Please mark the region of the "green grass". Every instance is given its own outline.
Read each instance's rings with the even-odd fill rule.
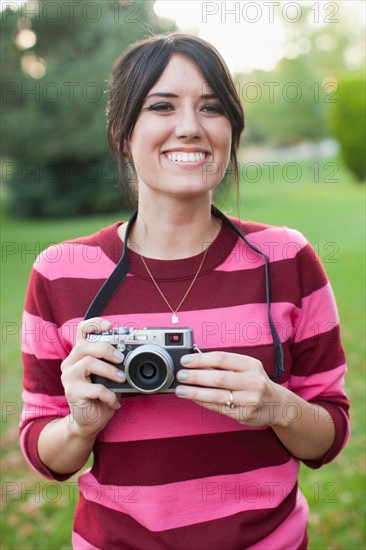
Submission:
[[[342,330],[349,366],[346,389],[351,399],[352,436],[346,449],[333,463],[315,471],[302,466],[300,476],[301,487],[309,502],[311,512],[309,529],[311,550],[360,550],[365,547],[363,518],[365,514],[364,454],[364,339],[365,329],[364,306],[365,302],[364,281],[364,186],[356,183],[340,163],[339,159],[327,159],[339,168],[331,183],[329,165],[320,162],[320,182],[314,182],[312,163],[301,162],[301,179],[295,182],[291,173],[286,177],[283,166],[277,167],[272,180],[264,167],[260,181],[254,182],[256,173],[248,170],[247,179],[241,186],[240,214],[242,218],[293,227],[303,232],[318,252],[330,279],[336,295],[342,323]],[[21,404],[21,361],[19,348],[21,315],[27,282],[32,263],[43,248],[51,243],[93,232],[116,220],[117,216],[54,220],[16,220],[2,216],[2,278],[1,283],[2,305],[1,321],[2,326],[1,390],[2,394],[2,439],[1,443],[3,499],[2,510],[1,549],[69,549],[73,513],[76,502],[76,478],[70,480],[71,486],[43,480],[27,466],[19,451],[17,426]],[[229,195],[226,211],[234,215],[238,213],[235,197]]]

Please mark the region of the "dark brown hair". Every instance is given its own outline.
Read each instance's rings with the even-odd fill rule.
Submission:
[[[230,73],[225,62],[217,50],[208,42],[200,38],[180,33],[172,33],[163,35],[156,35],[132,44],[114,63],[109,88],[109,97],[107,109],[108,139],[111,150],[117,157],[119,175],[124,193],[129,199],[132,191],[129,187],[128,182],[134,175],[133,167],[123,155],[123,145],[130,138],[145,98],[150,90],[162,74],[173,54],[181,54],[192,60],[200,70],[221,103],[230,121],[232,129],[232,141],[230,159],[233,166],[236,179],[238,182],[238,165],[236,153],[239,143],[241,133],[244,128],[244,113]]]

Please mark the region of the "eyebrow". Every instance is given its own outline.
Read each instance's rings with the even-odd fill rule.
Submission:
[[[180,97],[176,94],[168,92],[155,92],[157,93],[152,93],[147,96],[146,96],[145,100],[146,100],[152,97],[176,98]],[[211,99],[218,99],[218,95],[213,92],[209,93],[203,94],[199,97],[204,100]]]

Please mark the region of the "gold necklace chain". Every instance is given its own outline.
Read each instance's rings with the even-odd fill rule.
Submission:
[[[208,250],[208,244],[207,246],[197,271],[187,290],[184,295],[176,309],[174,310],[157,283],[146,263],[144,258],[142,255],[140,256],[145,268],[158,291],[165,302],[169,308],[172,314],[171,320],[173,324],[179,323],[179,319],[177,313],[187,297],[195,282],[201,270],[205,260]]]

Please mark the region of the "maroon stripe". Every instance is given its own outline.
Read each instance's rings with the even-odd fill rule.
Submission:
[[[28,313],[38,316],[40,311],[42,312],[42,317],[45,321],[54,322],[59,326],[68,320],[78,316],[83,316],[91,301],[104,283],[105,279],[81,279],[66,278],[50,281],[38,272],[33,271],[34,286],[31,293],[26,296],[25,309]],[[57,302],[58,310],[54,311],[50,308],[50,304]]]
[[[254,232],[260,232],[271,227],[270,225],[257,222],[246,221],[242,221],[237,218],[231,218],[232,220],[246,236]]]
[[[264,303],[266,299],[263,266],[255,269],[232,272],[231,273],[214,271],[198,280],[182,306],[182,311],[202,309],[227,307],[252,303]],[[34,284],[34,293],[27,296],[26,310],[36,316],[41,309],[43,317],[46,321],[53,321],[53,314],[49,305],[55,298],[58,302],[57,325],[61,325],[71,318],[83,316],[91,301],[104,282],[104,278],[100,279],[57,279],[51,282],[37,272],[33,272]],[[153,287],[150,279],[129,277],[124,282],[105,311],[109,315],[129,313],[133,311],[137,313],[166,311],[166,305]],[[299,292],[299,274],[294,260],[284,260],[271,264],[272,302],[291,302],[297,307],[301,307],[301,296]],[[176,297],[185,294],[187,280],[160,282],[161,289],[171,303],[176,303]],[[312,271],[312,277],[305,278],[303,294],[305,296],[322,287],[326,282],[324,271],[316,270]],[[309,261],[309,251],[302,250],[299,254],[302,258],[301,262]],[[145,296],[148,300],[140,299]]]
[[[302,541],[300,545],[297,549],[298,550],[306,550],[308,549],[308,545],[309,539],[307,531],[306,530]]]
[[[248,431],[203,435],[117,443],[110,443],[97,441],[94,451],[95,460],[92,472],[100,483],[115,485],[159,485],[218,475],[227,475],[246,472],[287,463],[290,456],[271,429],[256,431]],[[228,456],[227,449],[236,449]],[[121,468],[121,457],[123,457],[123,468]],[[223,422],[227,419],[223,415]]]
[[[264,266],[262,266],[257,268],[230,272],[220,271],[213,271],[198,279],[180,309],[184,311],[190,310],[218,308],[235,306],[244,304],[259,303],[266,303]],[[165,305],[154,288],[150,279],[135,276],[126,279],[116,295],[114,302],[118,308],[117,312],[124,313],[134,311],[141,313],[148,311],[153,311],[150,298],[158,311],[165,311]],[[271,265],[271,275],[272,299],[275,303],[283,301],[292,303],[297,307],[301,307],[301,296],[299,292],[297,269],[292,260],[284,260]],[[184,294],[187,288],[187,280],[174,282],[170,281],[161,281],[159,285],[164,294],[172,304],[176,303],[177,296]],[[136,288],[138,284],[139,296],[149,296],[149,301],[136,300]],[[115,314],[117,310],[110,310]]]
[[[118,226],[123,222],[119,221],[109,226],[104,228],[100,232],[93,236],[93,244],[99,246],[108,257],[115,263],[117,263],[121,257],[123,248],[123,243],[120,239],[118,235]],[[88,236],[83,239],[78,239],[78,242],[85,244],[90,244]]]
[[[35,393],[41,393],[51,396],[64,394],[64,389],[60,378],[61,374],[60,365],[61,361],[57,360],[43,359],[37,359],[34,355],[23,353],[23,362],[26,367],[23,382],[24,388],[28,391]]]
[[[299,282],[301,285],[301,289],[303,297],[310,295],[315,290],[321,288],[327,284],[328,280],[324,269],[320,263],[319,260],[311,246],[308,243],[299,253],[297,258],[293,261],[297,263],[297,267],[299,274]],[[306,272],[306,277],[302,276]]]
[[[297,487],[295,487],[279,507],[275,509],[267,509],[256,511],[245,512],[217,520],[204,523],[167,531],[163,534],[167,549],[181,550],[188,548],[196,550],[242,550],[258,542],[268,536],[283,523],[296,506],[296,495]],[[185,538],[187,541],[186,547],[180,542],[176,547],[175,542],[179,536],[179,541],[185,542]],[[197,541],[201,542],[197,549]],[[284,549],[286,544],[284,541]]]
[[[94,232],[96,233],[86,236],[82,237],[78,237],[64,242],[69,246],[74,244],[77,246],[81,244],[98,247],[100,246],[100,241],[101,235],[105,235],[109,242],[112,238],[114,243],[118,237],[117,231],[120,221],[110,225],[100,231]],[[122,249],[122,245],[120,248]]]
[[[45,320],[52,321],[53,317],[51,305],[52,303],[52,288],[50,288],[49,280],[34,269],[33,269],[31,273],[28,290],[25,301],[25,310],[30,313],[38,316],[40,311],[42,311],[42,316]]]
[[[330,327],[334,328],[326,332],[318,333],[319,327],[314,326],[314,336],[293,344],[292,351],[294,364],[292,374],[300,376],[308,376],[315,372],[317,373],[329,371],[345,363],[345,356],[344,351],[340,343],[340,329],[338,325],[334,326],[334,323],[329,323]]]
[[[182,311],[211,309],[266,302],[264,266],[253,269],[230,272],[213,271],[198,279],[181,308]],[[36,316],[41,309],[45,320],[52,320],[52,313],[49,309],[50,297],[58,299],[57,325],[61,325],[71,318],[82,316],[93,298],[106,279],[57,279],[50,282],[38,273],[35,279],[37,296],[37,302],[27,299],[26,310]],[[133,312],[138,313],[166,311],[166,305],[149,278],[133,277],[126,278],[105,311],[108,315],[124,314]],[[271,265],[272,302],[291,302],[297,307],[301,307],[301,297],[299,293],[298,274],[293,260],[284,260]],[[164,281],[160,283],[160,288],[170,303],[176,304],[178,296],[184,295],[187,289],[187,279],[179,281]],[[313,285],[311,291],[316,290],[322,286],[322,278],[317,287]],[[43,292],[37,292],[40,287]]]
[[[96,502],[87,502],[81,495],[76,512],[75,531],[92,544],[100,548],[111,550],[162,550],[243,550],[268,536],[285,521],[296,505],[296,486],[278,508],[256,511],[244,512],[216,520],[161,532],[151,532],[127,515],[104,507]],[[284,549],[286,544],[284,540]]]

